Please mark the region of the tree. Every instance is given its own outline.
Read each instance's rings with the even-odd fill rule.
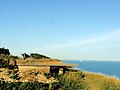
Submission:
[[[4,47],[2,48],[0,48],[0,54],[6,55],[10,55],[9,49],[5,49]]]
[[[24,60],[25,60],[25,59],[30,57],[28,54],[24,53],[22,54],[21,54]]]
[[[32,53],[31,52],[30,57],[37,59],[45,58],[46,59],[50,59],[50,57],[47,57],[47,56],[36,53]]]

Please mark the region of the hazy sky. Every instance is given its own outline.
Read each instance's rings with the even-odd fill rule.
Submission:
[[[2,47],[9,48],[12,54],[16,55],[20,55],[25,52],[27,53],[36,52],[50,56],[54,58],[64,59],[79,60],[120,60],[120,0],[0,0],[0,47]]]

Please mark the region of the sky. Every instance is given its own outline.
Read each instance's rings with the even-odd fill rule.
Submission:
[[[114,61],[119,60],[120,62],[120,0],[0,0],[0,48],[4,47],[10,49],[10,52],[14,55],[22,56],[20,55],[23,53],[38,53],[46,55],[55,58],[67,60],[110,60]]]

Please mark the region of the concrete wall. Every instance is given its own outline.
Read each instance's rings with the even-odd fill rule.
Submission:
[[[34,70],[38,71],[42,73],[42,72],[45,73],[53,73],[64,74],[66,69],[66,67],[60,66],[42,66],[44,67],[40,66],[42,67],[38,66],[18,66],[19,70],[20,71],[27,70],[36,69]]]

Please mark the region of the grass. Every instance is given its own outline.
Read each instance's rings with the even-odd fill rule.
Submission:
[[[104,75],[105,74],[96,73],[84,72],[85,76],[85,81],[91,89],[92,90],[120,90],[120,80],[118,78],[110,76]]]

